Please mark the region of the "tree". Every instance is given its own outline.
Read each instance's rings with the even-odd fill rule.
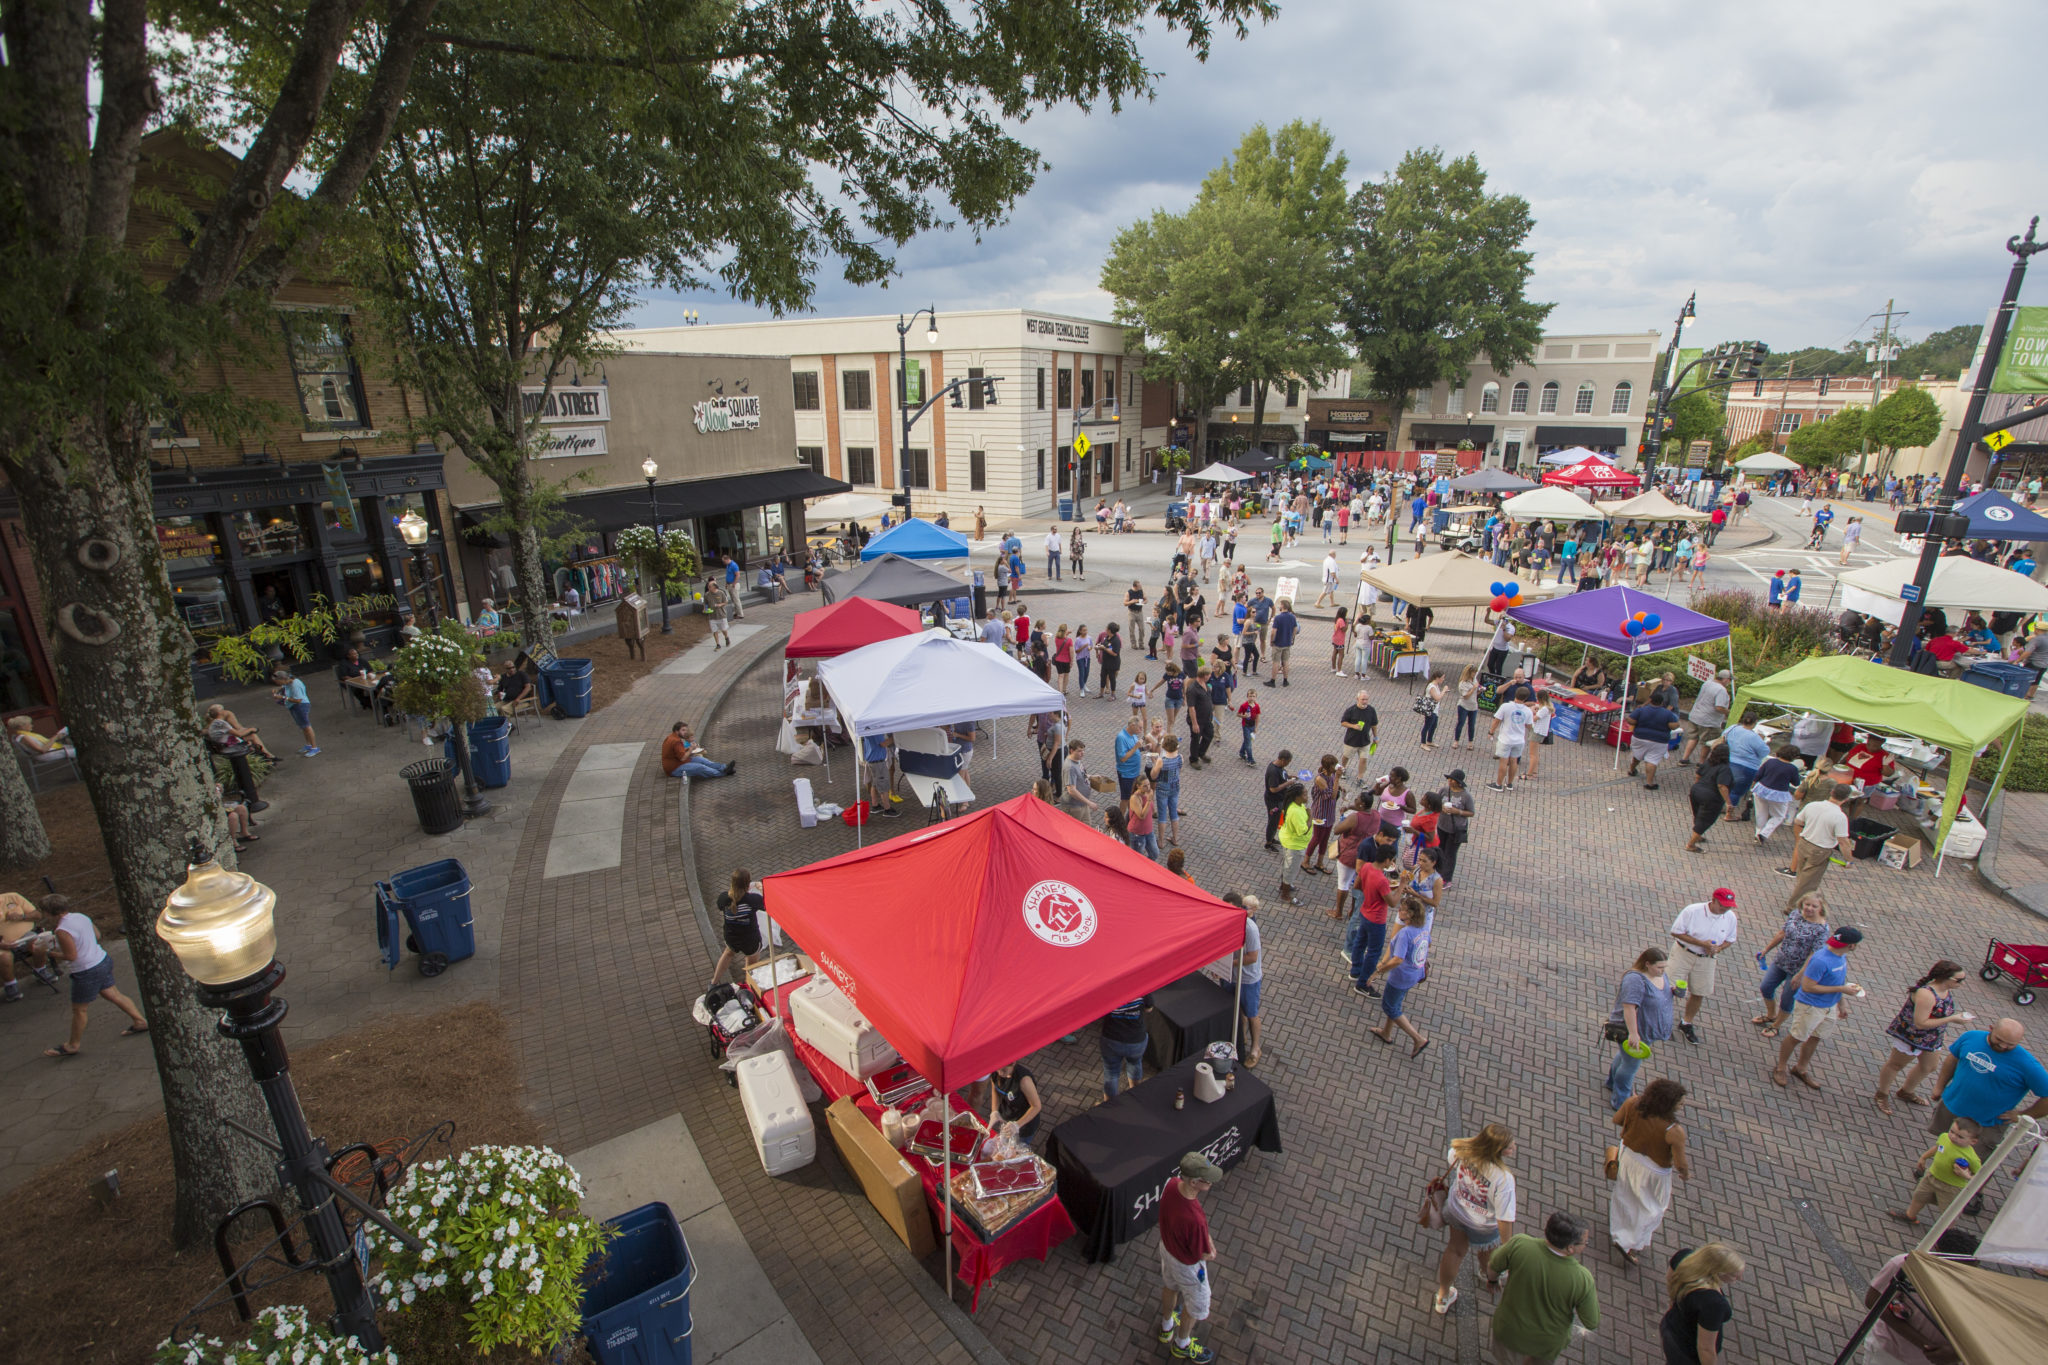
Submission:
[[[1391,174],[1354,192],[1338,265],[1344,318],[1359,359],[1371,373],[1371,390],[1391,407],[1390,440],[1398,446],[1400,418],[1412,392],[1443,379],[1463,383],[1475,358],[1484,354],[1497,372],[1530,361],[1552,304],[1532,303],[1524,297],[1533,255],[1523,245],[1534,223],[1527,202],[1518,196],[1486,194],[1486,176],[1472,155],[1447,161],[1440,149],[1410,151]]]
[[[1837,413],[1813,423],[1802,426],[1787,438],[1785,455],[1808,469],[1832,469],[1846,456],[1856,451],[1863,438],[1867,410],[1859,407],[1848,407]]]
[[[940,221],[927,192],[942,188],[969,225],[996,222],[1040,162],[1003,129],[1047,102],[1120,104],[1151,89],[1137,34],[1155,17],[1205,56],[1217,25],[1238,31],[1273,12],[1269,0],[1115,0],[1046,24],[1031,0],[985,0],[969,17],[938,7],[882,12],[844,0],[765,0],[747,7],[589,0],[557,47],[536,44],[542,0],[464,6],[421,0],[149,5],[140,0],[39,0],[7,7],[0,79],[0,470],[19,497],[45,599],[57,681],[109,859],[164,1095],[178,1195],[174,1234],[180,1245],[200,1241],[231,1206],[276,1182],[267,1153],[235,1132],[266,1123],[252,1084],[153,928],[154,914],[181,876],[187,835],[222,849],[226,834],[202,743],[190,673],[192,640],[174,605],[154,531],[148,426],[176,394],[206,389],[202,364],[265,317],[278,289],[323,248],[385,151],[422,49],[498,52],[585,70],[640,69],[657,77],[655,98],[695,108],[704,131],[738,126],[767,167],[796,156],[830,182],[797,195],[785,214],[802,226],[781,278],[807,278],[818,251],[841,250],[855,279],[883,279],[893,264],[881,248]],[[228,124],[245,147],[241,163],[200,212],[178,211],[177,238],[143,244],[166,278],[148,279],[128,242],[142,135],[166,112],[162,81],[185,93],[184,117]],[[723,270],[777,248],[717,257]],[[152,13],[181,30],[151,33]]]
[[[1935,441],[1942,429],[1942,414],[1931,394],[1915,385],[1902,385],[1870,410],[1865,427],[1865,435],[1870,443],[1889,454],[1905,449],[1926,446]]]
[[[1903,376],[1933,375],[1939,378],[1950,378],[1962,373],[1973,359],[1982,334],[1982,324],[1966,324],[1936,332],[1919,342],[1903,347],[1891,367],[1893,373]],[[1906,442],[1907,447],[1923,443]]]
[[[50,845],[32,792],[18,762],[10,754],[0,758],[0,868],[23,868],[39,862],[50,855]]]
[[[1690,389],[1682,393],[1669,404],[1665,415],[1673,421],[1665,446],[1659,453],[1661,459],[1666,450],[1675,450],[1681,458],[1695,440],[1712,441],[1717,456],[1725,447],[1726,411],[1721,392]]]

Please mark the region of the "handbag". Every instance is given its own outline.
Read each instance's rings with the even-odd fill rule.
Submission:
[[[1415,714],[1427,716],[1437,714],[1438,708],[1437,703],[1424,693],[1416,697],[1412,703],[1411,708]]]
[[[1608,1145],[1605,1149],[1602,1165],[1604,1177],[1611,1182],[1618,1179],[1620,1147],[1616,1145]]]
[[[1427,1185],[1419,1208],[1417,1222],[1421,1228],[1433,1230],[1445,1227],[1445,1205],[1448,1194],[1448,1178],[1453,1168],[1448,1166],[1443,1174],[1433,1178]]]

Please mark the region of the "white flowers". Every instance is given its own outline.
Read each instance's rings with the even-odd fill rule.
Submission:
[[[268,1307],[258,1315],[247,1342],[230,1345],[216,1338],[196,1338],[181,1346],[165,1340],[154,1355],[155,1365],[399,1365],[395,1353],[387,1349],[372,1353],[361,1347],[353,1338],[341,1338],[309,1320],[304,1307]]]

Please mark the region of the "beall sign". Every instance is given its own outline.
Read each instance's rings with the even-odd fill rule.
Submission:
[[[761,423],[760,397],[750,395],[717,396],[692,404],[695,429],[700,433],[709,433],[758,429]]]

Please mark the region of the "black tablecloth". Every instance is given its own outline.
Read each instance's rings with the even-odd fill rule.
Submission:
[[[1151,1070],[1165,1069],[1205,1049],[1213,1041],[1231,1041],[1236,992],[1196,972],[1152,993],[1150,998],[1153,1008],[1144,1015],[1149,1036],[1145,1061]]]
[[[1235,1088],[1213,1103],[1203,1103],[1193,1096],[1193,1073],[1200,1058],[1192,1057],[1113,1099],[1059,1125],[1048,1140],[1047,1158],[1058,1170],[1058,1195],[1079,1228],[1079,1245],[1088,1261],[1112,1261],[1116,1249],[1156,1223],[1160,1194],[1186,1152],[1200,1150],[1226,1171],[1237,1165],[1251,1145],[1273,1153],[1281,1150],[1276,1108],[1269,1086],[1241,1067]],[[1184,1110],[1172,1108],[1178,1090],[1188,1091]]]

